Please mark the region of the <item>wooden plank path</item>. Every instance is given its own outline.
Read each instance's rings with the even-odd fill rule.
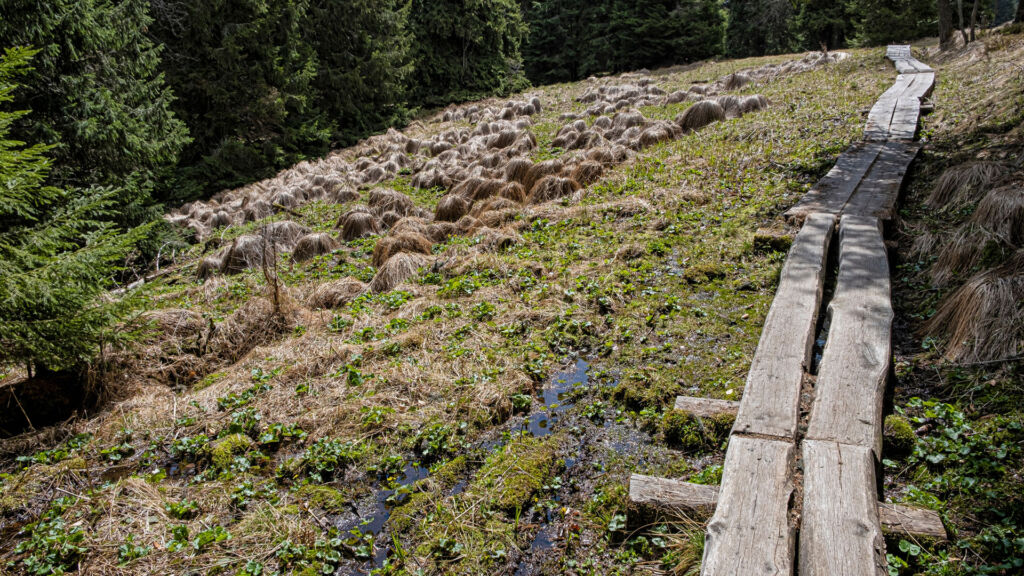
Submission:
[[[946,535],[936,512],[879,503],[876,470],[881,459],[883,402],[891,361],[892,310],[889,267],[882,225],[893,218],[904,175],[921,147],[914,142],[923,99],[933,91],[935,72],[912,56],[909,46],[890,46],[886,53],[900,74],[868,114],[864,140],[853,145],[838,158],[835,167],[784,215],[790,223],[801,226],[785,262],[739,404],[710,399],[678,398],[675,407],[702,418],[737,411],[719,487],[698,486],[679,481],[634,475],[630,481],[631,506],[642,508],[715,510],[708,524],[701,574],[705,576],[764,575],[882,575],[887,574],[883,525],[889,530],[940,538]],[[839,229],[836,291],[828,307],[830,326],[816,377],[809,372],[829,262],[830,244]],[[806,433],[800,434],[801,398],[814,391]],[[800,487],[802,498],[793,499]]]

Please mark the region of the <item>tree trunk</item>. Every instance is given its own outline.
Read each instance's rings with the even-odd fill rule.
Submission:
[[[966,31],[965,27],[963,9],[963,0],[957,0],[957,8],[958,26],[965,45],[969,43],[969,38]]]
[[[945,50],[949,48],[953,35],[953,12],[951,0],[937,0],[940,48],[941,50]]]
[[[1024,23],[1024,1],[1019,1],[1018,4],[1016,13],[1015,18],[1015,23]]]
[[[970,23],[970,39],[972,42],[976,40],[976,33],[977,17],[979,8],[979,4],[980,0],[974,0]]]

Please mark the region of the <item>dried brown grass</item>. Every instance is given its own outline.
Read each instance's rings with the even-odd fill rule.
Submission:
[[[431,240],[422,234],[411,232],[403,232],[396,235],[389,235],[377,241],[372,254],[372,262],[374,266],[379,268],[395,255],[401,253],[417,253],[427,255],[431,254],[432,246]]]
[[[535,184],[531,190],[529,197],[530,203],[537,204],[570,196],[583,187],[575,179],[556,176],[546,176]]]
[[[975,275],[942,302],[935,315],[925,326],[925,333],[946,338],[946,357],[953,361],[987,362],[1018,356],[1024,346],[1024,251],[1019,250],[999,267]]]
[[[970,219],[971,223],[986,230],[1006,243],[1016,247],[1024,247],[1024,189],[1019,182],[990,190],[979,203]]]
[[[437,205],[435,212],[435,220],[446,222],[456,222],[468,213],[470,205],[469,201],[461,194],[451,193],[441,198]]]
[[[430,260],[424,254],[401,252],[388,259],[379,269],[369,285],[369,289],[375,293],[388,292],[415,275],[419,269],[428,265]]]
[[[331,281],[314,285],[313,289],[306,300],[310,308],[338,308],[350,302],[367,290],[366,284],[352,277]]]
[[[1001,162],[983,161],[975,161],[952,167],[942,173],[926,202],[929,207],[937,209],[956,209],[978,201],[986,191],[1011,172],[1009,167]]]
[[[695,103],[680,114],[675,121],[684,131],[698,130],[715,122],[724,120],[726,117],[725,109],[716,101],[710,100],[706,100]]]
[[[381,230],[381,222],[377,217],[363,209],[357,209],[348,212],[339,219],[339,224],[342,229],[341,236],[342,240],[348,242],[362,237],[380,234]]]
[[[328,254],[340,248],[340,244],[329,234],[325,233],[313,233],[300,238],[296,244],[291,257],[298,262],[302,262],[324,254]]]

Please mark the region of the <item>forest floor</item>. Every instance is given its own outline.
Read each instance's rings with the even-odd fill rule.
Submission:
[[[787,228],[780,215],[819,179],[848,145],[862,138],[866,112],[897,75],[881,49],[856,49],[842,62],[759,78],[733,94],[766,96],[769,107],[643,148],[575,195],[525,208],[503,227],[512,240],[484,250],[488,238],[470,233],[433,246],[432,263],[389,292],[362,295],[333,310],[309,304],[319,289],[350,276],[369,283],[376,236],[360,238],[303,263],[283,254],[269,272],[260,268],[198,280],[197,267],[207,252],[272,221],[292,220],[316,232],[335,233],[334,224],[376,188],[398,190],[432,213],[443,191],[416,188],[402,171],[346,202],[315,200],[255,222],[227,226],[181,255],[155,279],[123,296],[135,314],[104,362],[119,394],[99,411],[48,429],[0,441],[0,573],[173,574],[687,574],[699,571],[705,519],[680,517],[638,526],[627,521],[626,482],[632,472],[713,484],[719,482],[729,422],[695,423],[670,410],[677,394],[738,400],[785,257]],[[936,113],[923,119],[925,149],[913,168],[894,239],[897,328],[894,406],[915,429],[885,462],[885,497],[940,510],[952,533],[951,543],[892,540],[888,544],[893,574],[1010,574],[1024,563],[1021,378],[1019,361],[957,366],[942,359],[942,343],[919,332],[942,295],[926,279],[933,254],[914,249],[925,232],[941,235],[945,224],[922,204],[943,168],[977,154],[1022,155],[1024,37],[996,34],[949,57],[922,59],[937,68]],[[540,98],[544,110],[531,118],[535,162],[564,155],[553,143],[567,113],[589,108],[577,100],[596,85],[630,84],[645,77],[667,94],[741,70],[800,59],[801,55],[706,63],[686,68],[538,88],[516,98]],[[433,118],[405,130],[421,138],[474,124]],[[683,102],[640,107],[648,119],[671,119],[691,105]],[[340,153],[356,159],[360,148]]]

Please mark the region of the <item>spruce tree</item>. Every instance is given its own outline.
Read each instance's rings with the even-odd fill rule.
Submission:
[[[51,165],[47,155],[56,147],[52,144],[26,145],[10,136],[12,127],[30,118],[27,111],[8,111],[15,94],[15,77],[29,71],[27,64],[33,52],[23,48],[7,50],[0,60],[0,279],[0,365],[20,364],[32,369],[54,371],[80,367],[96,356],[99,341],[114,319],[113,308],[98,298],[108,284],[112,275],[141,232],[122,234],[109,222],[112,210],[117,206],[117,189],[96,187],[74,192],[46,184]]]
[[[306,27],[315,25],[305,20],[310,0],[184,0],[154,5],[154,34],[166,47],[162,66],[178,98],[173,108],[188,124],[194,141],[183,154],[178,193],[181,200],[260,180],[304,158],[327,152],[332,127],[316,107],[315,82],[318,70],[316,53],[305,37]]]
[[[837,49],[846,47],[848,38],[853,32],[852,20],[848,0],[803,0],[800,5],[797,20],[797,25],[803,47],[812,50],[818,50],[823,45],[829,49]]]
[[[410,29],[414,38],[412,54],[415,69],[409,80],[411,103],[416,106],[437,106],[495,95],[505,95],[526,88],[528,84],[523,71],[521,45],[527,31],[516,0],[411,0]]]
[[[150,22],[147,0],[49,0],[45,3],[28,0],[0,0],[0,36],[7,46],[30,46],[39,50],[30,73],[16,97],[16,108],[31,108],[34,114],[20,118],[10,129],[16,139],[52,145],[54,162],[49,183],[61,188],[86,188],[94,185],[116,187],[118,221],[127,227],[159,216],[160,210],[152,205],[151,192],[165,170],[174,165],[188,139],[186,126],[170,111],[173,95],[158,70],[161,49],[146,35]]]
[[[907,42],[935,34],[935,23],[937,19],[937,3],[933,0],[852,0],[853,11],[861,16],[857,24],[857,42],[862,45],[881,45],[893,42]]]
[[[727,0],[725,4],[729,14],[726,35],[726,52],[730,57],[744,57],[783,53],[791,51],[795,44],[793,8],[789,0]]]
[[[313,0],[304,25],[306,36],[317,54],[317,71],[314,85],[316,92],[315,105],[330,120],[334,142],[348,145],[369,134],[400,122],[404,114],[405,82],[411,70],[408,53],[410,45],[407,29],[408,3],[400,0],[351,0],[343,3],[333,0]]]

